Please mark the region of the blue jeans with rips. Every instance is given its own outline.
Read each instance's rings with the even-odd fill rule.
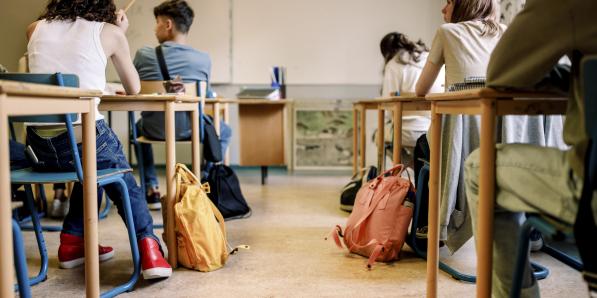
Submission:
[[[74,165],[71,149],[66,132],[51,138],[40,137],[33,128],[28,128],[27,137],[27,142],[32,148],[40,162],[32,167],[37,171],[74,171]],[[119,168],[126,169],[130,168],[129,164],[124,155],[122,144],[114,133],[104,120],[98,120],[96,124],[96,141],[97,169]],[[148,209],[146,201],[142,191],[136,182],[133,173],[124,173],[124,180],[128,189],[136,235],[138,240],[148,237],[155,239],[159,244],[159,239],[153,234],[153,221]],[[83,191],[81,183],[75,183],[70,200],[70,208],[63,224],[63,232],[78,236],[83,236]],[[122,195],[116,185],[107,185],[102,187],[117,207],[119,215],[124,219],[124,211],[122,203]],[[81,144],[78,144],[79,155],[81,153]]]

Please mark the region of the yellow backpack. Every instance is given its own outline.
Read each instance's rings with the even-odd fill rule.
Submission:
[[[226,231],[224,219],[219,211],[205,193],[210,191],[208,183],[201,185],[200,180],[183,164],[176,164],[176,202],[174,206],[176,230],[178,261],[184,267],[205,272],[221,268],[227,261],[229,254],[227,248]]]

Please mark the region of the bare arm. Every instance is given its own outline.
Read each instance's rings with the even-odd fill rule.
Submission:
[[[106,23],[101,33],[101,40],[105,55],[111,59],[113,63],[124,88],[127,94],[138,94],[140,90],[140,83],[139,76],[132,62],[129,45],[125,35],[125,32],[128,27],[128,21],[123,13],[119,12],[118,18],[117,22],[118,26]]]
[[[417,82],[415,91],[417,96],[425,96],[429,91],[433,85],[436,80],[439,73],[441,69],[441,67],[429,61],[427,61],[419,77]]]

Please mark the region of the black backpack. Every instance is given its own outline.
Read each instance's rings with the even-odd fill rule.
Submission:
[[[221,213],[225,219],[232,219],[245,218],[251,216],[251,210],[242,194],[239,181],[233,170],[228,166],[221,164],[214,164],[211,168],[207,177],[203,182],[208,182],[210,186],[210,192],[208,196]]]
[[[377,175],[377,168],[374,166],[369,166],[369,167],[362,169],[358,172],[352,177],[350,182],[344,186],[341,192],[340,199],[340,209],[347,212],[352,212],[352,211],[356,197],[356,195],[363,184],[378,176]]]

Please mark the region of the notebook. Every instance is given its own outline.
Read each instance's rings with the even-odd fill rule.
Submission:
[[[448,92],[451,92],[464,90],[480,88],[485,87],[486,78],[485,77],[477,76],[473,76],[469,77],[465,77],[464,82],[458,83],[453,84],[448,87]]]

